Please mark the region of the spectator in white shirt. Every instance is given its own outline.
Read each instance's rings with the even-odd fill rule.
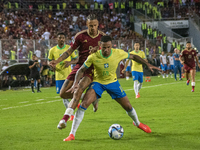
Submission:
[[[43,33],[42,38],[46,39],[44,40],[49,40],[50,34],[50,32],[48,32],[47,28],[46,31]]]

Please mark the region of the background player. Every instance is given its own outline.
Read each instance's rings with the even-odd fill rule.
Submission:
[[[68,58],[62,61],[56,65],[55,76],[56,84],[56,88],[57,94],[59,94],[62,86],[65,80],[71,72],[71,64],[74,64],[78,62],[78,55],[73,52]],[[57,60],[63,52],[64,53],[70,46],[71,45],[66,45],[65,42],[65,38],[66,38],[64,33],[58,33],[57,35],[57,39],[58,45],[50,49],[48,59],[49,62],[48,63],[53,60]],[[63,99],[63,102],[66,108],[68,108],[69,100],[67,99]],[[73,119],[73,116],[70,118]]]
[[[134,89],[136,97],[137,98],[141,97],[140,96],[139,91],[141,89],[143,81],[143,69],[142,64],[138,63],[133,60],[132,61],[132,69],[131,67],[132,72],[132,76],[134,83]],[[139,50],[140,49],[140,45],[139,43],[135,43],[134,46],[134,48],[135,50],[129,53],[132,54],[137,55],[144,59],[146,62],[147,60],[144,52]],[[127,63],[131,63],[130,62],[126,62],[125,67],[129,64]]]
[[[174,64],[174,77],[177,82],[177,78],[176,74],[177,76],[177,71],[179,71],[179,80],[182,80],[181,75],[182,75],[181,70],[181,64],[179,59],[180,53],[180,52],[176,47],[174,50],[175,53],[173,54]]]
[[[41,92],[40,89],[40,75],[38,70],[39,64],[38,59],[35,54],[33,54],[32,59],[33,60],[29,60],[29,66],[30,70],[31,82],[32,93],[35,93],[34,88],[34,81],[37,80],[37,92]]]
[[[168,73],[167,60],[166,56],[164,51],[163,50],[160,56],[160,60],[162,72],[163,78],[165,78],[165,74],[168,79]]]
[[[105,34],[104,33],[98,30],[99,23],[96,16],[94,14],[87,16],[87,22],[86,22],[88,29],[80,32],[76,34],[70,48],[60,56],[57,60],[49,62],[54,68],[56,64],[57,64],[69,57],[76,48],[79,52],[79,60],[77,64],[65,81],[60,92],[60,96],[65,99],[72,98],[73,96],[71,92],[66,92],[72,85],[74,81],[77,71],[82,65],[87,58],[89,54],[92,50],[98,50],[94,47],[98,47],[100,42],[101,37]],[[60,129],[64,128],[62,127],[68,119],[73,113],[75,109],[79,102],[80,98],[82,99],[84,94],[82,94],[85,89],[89,86],[93,79],[92,70],[93,70],[93,66],[91,66],[85,73],[82,79],[79,83],[79,87],[74,93],[74,97],[75,95],[76,99],[73,98],[70,104],[65,113],[66,114],[63,119],[59,122],[58,127]],[[97,109],[97,101],[94,103],[95,107],[95,112]]]
[[[128,60],[128,64],[126,68],[126,66],[124,67],[126,70],[125,69],[126,73],[126,80],[129,80],[131,69],[131,60],[130,62],[127,58],[126,61],[127,62]],[[124,72],[125,71],[121,72],[124,73]],[[125,62],[125,64],[126,64],[126,63]]]
[[[139,63],[146,64],[151,70],[154,69],[160,69],[151,65],[138,56],[131,54],[130,55],[124,51],[120,49],[112,49],[112,41],[110,36],[103,36],[101,39],[101,50],[89,56],[88,57],[88,58],[79,70],[78,69],[74,83],[72,87],[69,91],[73,91],[79,86],[78,83],[86,70],[92,65],[94,65],[94,80],[87,91],[85,96],[80,106],[75,115],[75,116],[70,134],[64,141],[70,141],[75,139],[75,135],[76,131],[82,120],[84,116],[85,111],[88,107],[95,99],[100,98],[101,98],[102,92],[106,90],[112,98],[116,100],[126,111],[128,115],[132,118],[133,122],[134,126],[135,125],[142,130],[150,134],[151,130],[147,125],[140,123],[140,122],[136,113],[135,109],[132,107],[126,94],[120,85],[116,77],[116,72],[118,65],[121,60],[126,58],[134,60],[138,62]],[[100,61],[95,61],[98,60]]]
[[[168,61],[169,59],[169,63],[168,68],[169,66],[168,70],[170,74],[171,78],[173,78],[172,73],[174,70],[174,59],[171,52],[170,54],[169,52]]]
[[[195,79],[196,69],[195,60],[196,60],[197,65],[198,63],[198,67],[200,67],[200,65],[198,61],[198,56],[197,58],[196,52],[193,48],[192,50],[191,43],[189,42],[187,42],[186,47],[186,49],[182,51],[182,53],[180,55],[180,60],[183,65],[184,63],[184,66],[187,82],[186,81],[187,85],[189,85],[190,79],[189,80],[189,75],[191,75],[192,80],[191,84],[192,88],[192,92],[194,92],[195,84]]]

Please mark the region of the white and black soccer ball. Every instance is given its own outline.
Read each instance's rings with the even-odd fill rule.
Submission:
[[[111,138],[117,140],[122,138],[124,133],[124,131],[121,125],[117,124],[112,124],[114,125],[111,125],[108,131],[108,133],[110,137]]]

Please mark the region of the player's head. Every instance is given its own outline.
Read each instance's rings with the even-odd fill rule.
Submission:
[[[186,47],[187,49],[191,49],[191,42],[187,42],[186,45]]]
[[[176,47],[174,50],[175,53],[178,53],[178,49]]]
[[[57,34],[57,40],[59,45],[63,45],[64,44],[66,35],[63,33],[61,32]]]
[[[162,51],[161,54],[164,55],[165,53],[166,52]]]
[[[36,56],[37,58],[36,54],[33,54],[32,56],[32,60],[36,60]]]
[[[90,34],[94,35],[97,34],[99,23],[95,14],[90,14],[87,18],[86,24],[88,28]]]
[[[112,46],[112,38],[110,36],[104,35],[106,36],[102,36],[101,39],[101,43],[100,47],[101,45],[102,54],[103,56],[108,57],[110,55]]]
[[[134,48],[137,52],[140,48],[140,45],[137,41],[134,45]]]
[[[172,54],[173,53],[169,52],[169,55],[172,56]]]

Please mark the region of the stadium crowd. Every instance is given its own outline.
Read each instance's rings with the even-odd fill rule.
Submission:
[[[139,42],[141,46],[141,50],[145,51],[147,57],[149,56],[150,63],[156,56],[155,54],[160,54],[165,48],[161,48],[161,42],[165,36],[165,35],[156,29],[152,29],[150,26],[146,28],[147,32],[146,35],[141,35],[134,31],[134,16],[131,10],[134,8],[139,11],[143,12],[147,10],[147,15],[154,16],[154,19],[170,17],[172,6],[176,7],[178,11],[183,12],[187,14],[189,8],[185,5],[190,5],[191,7],[198,8],[199,2],[186,1],[181,4],[179,3],[172,3],[172,0],[169,0],[168,3],[164,2],[156,1],[152,4],[140,0],[136,1],[126,1],[122,3],[115,2],[111,4],[106,2],[105,4],[95,2],[90,4],[88,3],[81,3],[69,1],[64,2],[58,1],[48,3],[33,1],[29,1],[28,8],[13,1],[0,1],[0,36],[2,48],[2,56],[1,67],[5,66],[7,62],[10,65],[17,62],[27,62],[31,57],[34,52],[38,58],[42,60],[41,65],[46,62],[48,52],[51,47],[55,46],[56,42],[55,38],[57,33],[63,31],[66,35],[66,44],[70,44],[73,38],[76,33],[87,28],[85,22],[87,14],[93,13],[97,15],[99,22],[99,29],[109,35],[113,38],[114,47],[119,47],[127,51],[131,51],[133,48],[133,42]],[[145,47],[145,38],[146,40],[146,50]],[[148,31],[149,28],[152,31]]]

